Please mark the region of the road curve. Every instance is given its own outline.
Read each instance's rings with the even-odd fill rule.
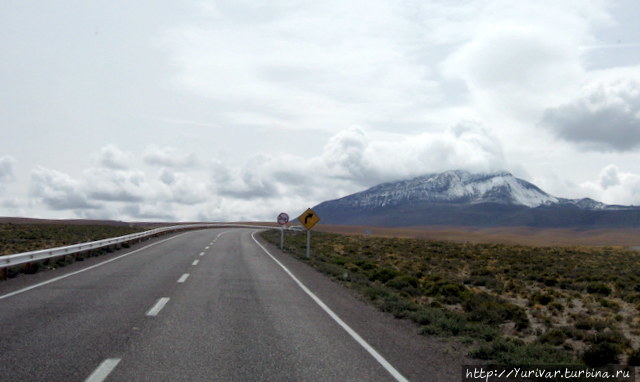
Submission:
[[[460,380],[460,366],[464,361],[451,345],[418,336],[414,326],[381,313],[360,301],[351,293],[305,265],[281,253],[274,247],[254,239],[250,229],[211,229],[183,233],[139,244],[125,252],[120,251],[53,271],[18,278],[0,283],[0,376],[7,381],[400,381]]]

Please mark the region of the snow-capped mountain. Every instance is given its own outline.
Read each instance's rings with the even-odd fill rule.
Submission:
[[[610,206],[588,198],[580,199],[559,198],[548,194],[536,186],[507,172],[499,172],[474,174],[466,171],[456,170],[422,176],[412,179],[380,184],[364,191],[319,204],[314,209],[325,223],[346,224],[369,224],[389,226],[417,225],[421,224],[490,225],[512,224],[522,225],[549,226],[592,225],[590,220],[606,219],[607,224],[627,226],[631,222],[640,221],[638,207]],[[610,215],[617,210],[625,216],[621,223]]]
[[[508,204],[517,204],[532,207],[546,204],[557,203],[559,199],[546,193],[530,183],[514,177],[508,172],[500,172],[485,174],[474,174],[464,171],[457,170],[436,174],[432,174],[407,180],[381,184],[362,192],[345,197],[336,201],[340,204],[366,208],[390,206],[414,201],[427,202],[466,203],[483,203],[490,202]]]

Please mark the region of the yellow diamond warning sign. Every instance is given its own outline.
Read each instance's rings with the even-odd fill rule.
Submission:
[[[311,228],[317,224],[320,220],[320,219],[311,208],[308,208],[303,214],[298,217],[298,219],[303,225],[307,230],[311,230]]]

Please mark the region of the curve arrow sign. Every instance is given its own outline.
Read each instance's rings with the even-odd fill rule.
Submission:
[[[303,225],[307,230],[311,230],[312,227],[320,221],[320,219],[316,213],[310,208],[298,217],[298,219]]]

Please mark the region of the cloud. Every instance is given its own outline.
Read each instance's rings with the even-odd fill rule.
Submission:
[[[631,205],[640,205],[640,175],[628,172],[621,171],[616,165],[610,164],[601,170],[598,181],[591,181],[582,183],[579,187],[590,197],[608,204]]]
[[[4,189],[7,184],[15,179],[14,166],[16,160],[10,156],[6,155],[0,157],[0,191]]]
[[[397,180],[450,169],[465,169],[473,171],[503,170],[507,165],[500,142],[486,127],[474,122],[461,122],[440,133],[424,133],[408,138],[403,136],[386,139],[372,139],[363,127],[353,127],[339,132],[328,140],[320,156],[304,158],[284,154],[276,157],[268,155],[253,156],[242,168],[227,167],[218,161],[212,168],[212,178],[216,194],[223,198],[250,201],[258,199],[267,200],[296,196],[316,202],[345,195],[382,182]]]
[[[547,109],[544,114],[542,123],[550,128],[559,137],[567,141],[578,144],[582,148],[586,150],[607,151],[628,151],[636,149],[640,144],[640,67],[635,69],[634,77],[603,78],[592,82],[585,86],[580,96],[568,103]],[[626,71],[620,74],[630,74]]]
[[[99,168],[97,169],[89,169],[84,172],[83,183],[82,187],[88,197],[92,200],[104,201],[139,202],[154,196],[156,193],[153,186],[148,183],[144,173],[140,171],[115,170],[109,169]]]
[[[114,146],[107,146],[101,152],[99,163],[103,166],[85,169],[78,178],[58,171],[40,167],[33,170],[31,177],[31,195],[53,211],[72,211],[77,217],[92,218],[159,220],[269,220],[274,213],[303,209],[325,200],[340,197],[383,182],[452,169],[465,169],[475,171],[486,171],[505,168],[506,164],[500,141],[482,124],[467,121],[458,123],[441,132],[422,133],[411,137],[400,135],[379,135],[367,128],[355,126],[338,132],[327,140],[320,154],[302,157],[285,152],[276,155],[258,154],[251,156],[241,166],[217,160],[191,167],[186,166],[195,163],[194,156],[173,150],[152,148],[143,154],[145,159],[153,163],[150,169],[122,169],[124,162],[113,158],[126,158],[129,164],[138,158],[123,153]],[[160,170],[152,167],[163,164]]]
[[[48,207],[54,210],[75,210],[96,209],[100,207],[98,204],[91,202],[81,190],[81,183],[64,173],[54,170],[42,167],[38,167],[31,172],[30,195],[41,201]]]
[[[273,175],[276,166],[274,164],[279,161],[269,155],[260,154],[249,158],[243,167],[237,168],[229,168],[219,162],[215,162],[212,174],[212,182],[217,194],[228,197],[247,200],[258,198],[266,198],[278,196],[278,191],[276,187],[276,181]]]
[[[422,175],[426,173],[444,171],[452,169],[466,169],[472,171],[488,171],[506,168],[506,163],[500,141],[483,125],[475,122],[465,121],[452,126],[442,132],[424,133],[395,140],[382,140],[370,141],[362,128],[351,128],[332,137],[324,148],[323,157],[331,175],[346,179],[352,179],[356,184],[370,186],[377,183]]]
[[[205,181],[201,181],[186,173],[177,172],[167,169],[163,169],[159,177],[162,183],[168,188],[170,195],[165,196],[164,201],[186,205],[193,205],[205,202],[212,197],[211,186]]]
[[[196,155],[192,153],[181,153],[178,149],[171,147],[165,147],[161,148],[151,144],[145,151],[144,156],[144,162],[150,165],[155,166],[175,168],[188,168],[196,166],[198,162]]]
[[[121,150],[117,146],[113,145],[108,145],[102,148],[101,148],[98,154],[98,160],[99,164],[107,168],[114,169],[126,169],[130,167],[133,160],[132,155]]]
[[[451,37],[447,42],[457,44],[448,56],[440,63],[440,70],[445,80],[462,82],[468,91],[470,106],[484,118],[495,123],[504,123],[505,116],[525,128],[541,118],[545,109],[560,104],[575,95],[589,75],[584,51],[579,47],[595,43],[594,31],[599,27],[612,25],[611,18],[607,12],[609,5],[603,1],[584,2],[578,1],[522,1],[489,0],[480,2],[463,2],[449,10],[454,22],[446,22],[444,28]],[[456,39],[455,28],[459,33]]]
[[[619,171],[618,167],[614,165],[609,165],[603,169],[600,176],[600,180],[599,184],[604,190],[612,186],[620,185],[620,178],[618,173]]]
[[[556,28],[549,28],[545,25],[517,24],[503,21],[491,26],[485,26],[478,34],[448,57],[442,65],[445,78],[462,80],[468,89],[472,102],[483,111],[499,112],[513,116],[519,119],[537,119],[546,106],[562,100],[577,87],[584,75],[576,42]]]
[[[171,204],[161,203],[156,203],[154,204],[148,203],[144,205],[136,204],[128,204],[120,210],[120,214],[132,217],[136,219],[159,221],[176,221],[176,215],[173,210]]]

